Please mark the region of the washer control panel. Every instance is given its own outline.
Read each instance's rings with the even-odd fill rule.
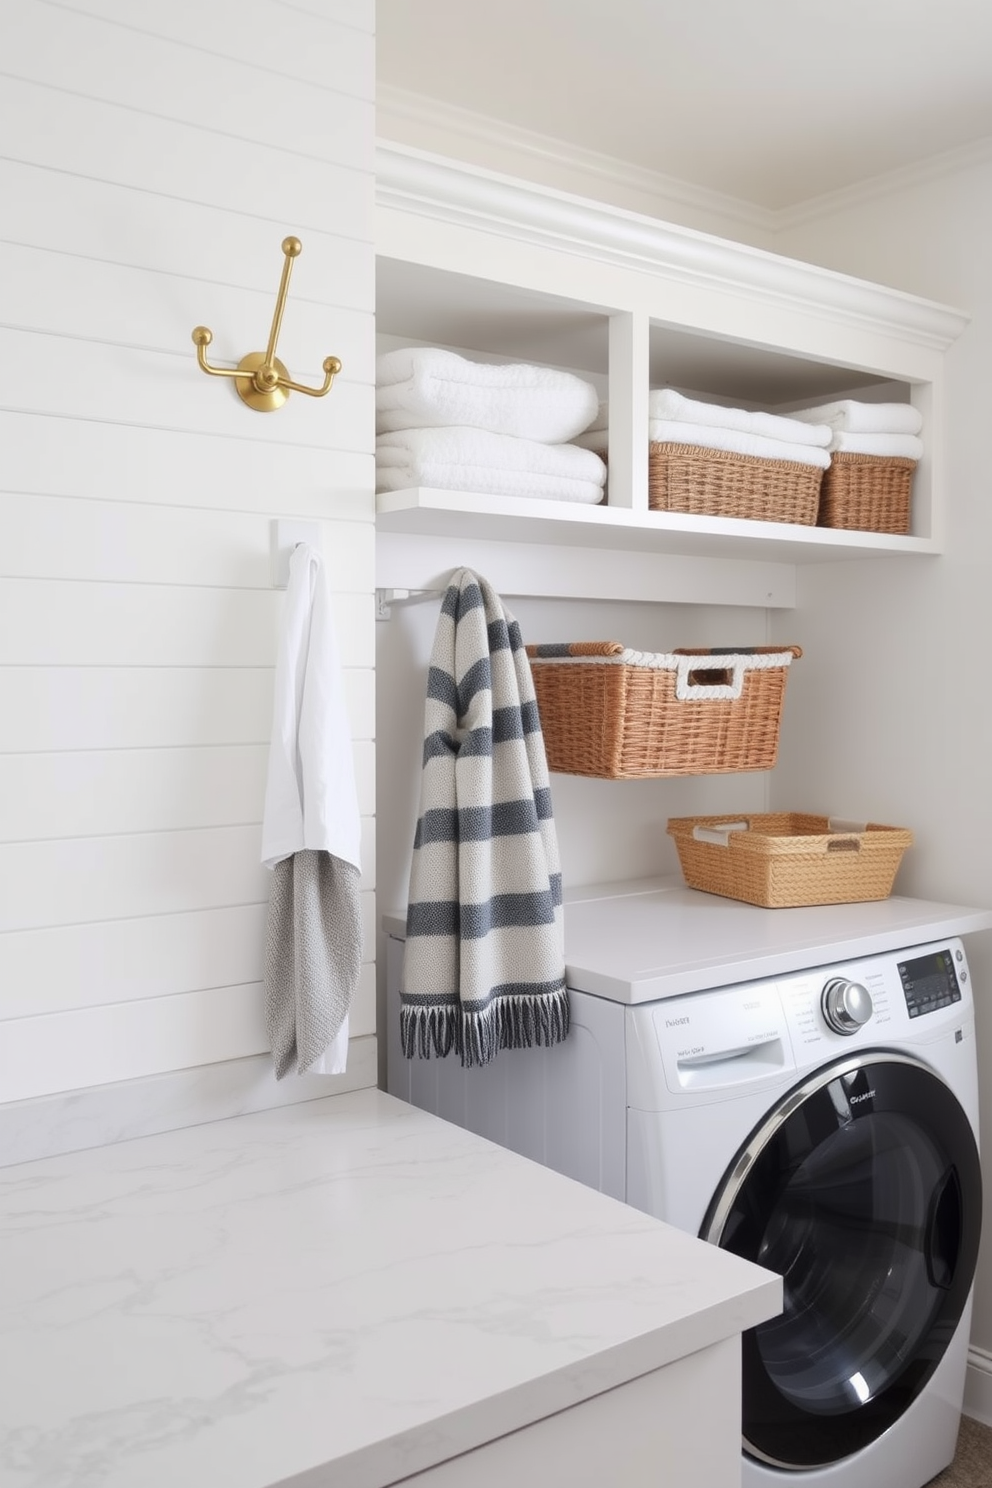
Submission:
[[[926,1017],[926,1036],[942,1037],[945,1027],[970,1012],[971,997],[965,953],[957,938],[771,978],[646,1004],[630,1010],[631,1027],[636,1037],[649,1036],[660,1052],[669,1091],[705,1091],[765,1079],[789,1069],[801,1069],[847,1046],[888,1043],[908,1036],[911,1028],[924,1032],[919,1020]]]
[[[967,982],[967,970],[964,963],[964,954],[960,947],[942,947],[898,963],[898,970],[910,1018],[916,1018],[936,1011],[961,1001],[962,995],[959,979]]]

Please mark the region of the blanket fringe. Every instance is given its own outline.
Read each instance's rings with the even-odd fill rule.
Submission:
[[[456,1005],[401,1006],[400,1029],[404,1055],[408,1058],[444,1057],[456,1051],[464,1067],[488,1064],[501,1049],[554,1045],[565,1040],[569,1027],[569,1007],[567,990],[562,986],[559,990],[537,996],[513,995],[497,997],[481,1011],[465,1011]]]

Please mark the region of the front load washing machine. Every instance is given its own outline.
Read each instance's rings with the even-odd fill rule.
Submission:
[[[570,966],[570,982],[586,980],[598,990],[570,987],[570,1037],[557,1048],[505,1051],[487,1068],[464,1071],[454,1060],[404,1060],[398,1041],[398,995],[402,942],[390,941],[389,1089],[399,1095],[783,1275],[783,1314],[743,1335],[743,1488],[921,1488],[953,1458],[964,1390],[973,1282],[981,1222],[977,1077],[971,981],[961,939],[948,936],[715,987],[716,967],[664,981],[667,995],[650,1001],[651,977],[623,985]],[[741,958],[744,966],[775,964],[761,932],[759,954]],[[616,926],[649,911],[625,901]],[[760,911],[784,932],[791,911]],[[683,890],[690,908],[711,897]],[[929,930],[955,920],[921,917]]]

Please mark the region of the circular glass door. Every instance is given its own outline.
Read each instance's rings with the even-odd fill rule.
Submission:
[[[840,1460],[874,1441],[901,1415],[927,1382],[945,1352],[966,1304],[974,1273],[981,1223],[981,1180],[977,1147],[969,1121],[949,1087],[916,1061],[904,1056],[866,1053],[825,1068],[783,1099],[740,1150],[711,1205],[700,1234],[709,1240],[784,1277],[784,1309],[780,1316],[745,1333],[743,1345],[743,1431],[745,1452],[776,1467],[803,1470]]]

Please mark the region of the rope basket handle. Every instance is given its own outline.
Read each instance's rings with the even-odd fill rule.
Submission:
[[[622,643],[614,641],[591,641],[585,642],[550,643],[527,644],[525,649],[529,658],[548,659],[581,656],[614,656],[622,654],[626,648]]]

